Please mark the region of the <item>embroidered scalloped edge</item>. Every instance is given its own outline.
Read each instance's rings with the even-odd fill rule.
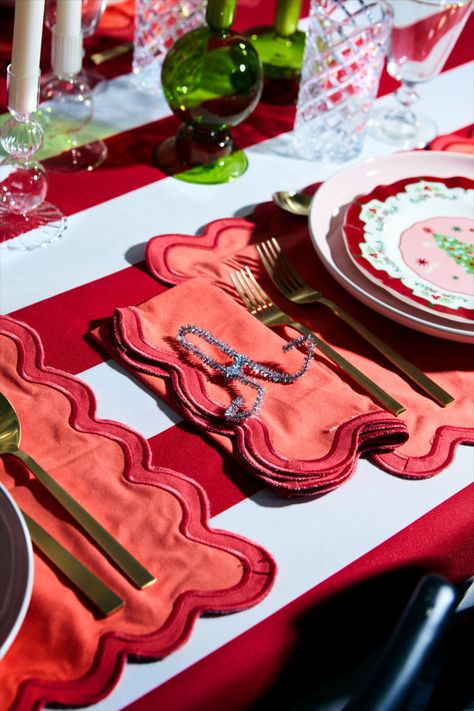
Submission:
[[[127,367],[136,371],[137,367],[144,372],[163,377],[163,368],[167,373],[175,394],[189,419],[197,425],[231,437],[236,441],[239,454],[258,477],[276,489],[308,493],[312,489],[323,490],[335,488],[353,472],[360,453],[371,449],[371,439],[376,439],[372,447],[378,450],[380,443],[380,431],[386,437],[385,447],[403,443],[408,437],[405,423],[382,410],[357,416],[337,427],[329,451],[317,460],[298,460],[297,467],[274,449],[267,425],[257,416],[238,423],[230,423],[222,419],[222,406],[212,401],[207,392],[205,376],[201,371],[191,366],[176,353],[160,349],[147,341],[144,335],[136,306],[116,310],[114,322],[115,340],[120,346],[115,353]],[[127,353],[132,350],[140,359],[139,363]]]
[[[217,246],[220,240],[222,232],[230,228],[254,229],[254,224],[242,218],[226,218],[210,222],[203,233],[197,235],[171,234],[156,236],[147,241],[145,259],[149,272],[158,280],[169,285],[176,285],[190,278],[189,274],[175,270],[170,264],[169,253],[176,248],[185,247],[191,247],[199,251],[213,251]],[[225,223],[223,228],[222,223]]]
[[[204,490],[195,482],[184,475],[169,469],[155,467],[151,463],[151,452],[145,439],[125,425],[96,417],[96,404],[93,392],[88,386],[71,375],[45,365],[42,345],[38,335],[31,327],[7,316],[0,316],[0,334],[14,340],[19,356],[19,373],[26,381],[45,384],[63,393],[69,400],[71,407],[70,425],[78,431],[103,435],[118,443],[122,449],[125,461],[123,474],[127,480],[162,487],[174,495],[180,503],[183,514],[181,530],[188,539],[228,552],[239,559],[243,572],[240,583],[230,588],[210,593],[191,591],[181,594],[175,601],[171,615],[160,629],[142,636],[116,634],[108,631],[101,637],[93,663],[88,673],[79,679],[62,682],[51,682],[34,679],[22,680],[12,708],[21,709],[27,708],[40,709],[45,704],[51,702],[76,705],[93,703],[108,695],[118,680],[128,655],[160,659],[172,652],[187,640],[198,616],[206,612],[226,613],[239,611],[258,603],[267,595],[273,584],[276,572],[276,563],[265,549],[239,535],[209,528],[209,505]]]
[[[432,477],[446,468],[454,459],[457,446],[461,444],[474,444],[474,431],[469,428],[458,428],[446,425],[438,428],[435,432],[432,442],[430,451],[424,455],[416,457],[410,457],[399,452],[392,452],[369,454],[372,461],[386,471],[408,479],[422,479]]]

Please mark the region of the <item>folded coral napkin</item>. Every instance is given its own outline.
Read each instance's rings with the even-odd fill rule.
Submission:
[[[263,548],[234,534],[209,529],[207,499],[199,486],[176,471],[152,467],[147,442],[119,423],[96,419],[93,393],[76,378],[43,365],[40,339],[30,328],[10,318],[0,316],[0,389],[14,404],[22,425],[22,447],[74,496],[156,576],[156,583],[142,591],[134,588],[95,547],[18,460],[7,456],[0,458],[0,481],[10,490],[16,502],[126,601],[123,608],[106,619],[99,618],[73,586],[40,555],[35,555],[34,587],[29,609],[20,632],[0,664],[0,709],[36,709],[48,702],[70,705],[93,703],[107,693],[117,681],[128,653],[143,658],[162,658],[189,638],[195,618],[203,612],[233,612],[256,604],[268,593],[275,575],[275,563]]]
[[[225,413],[236,397],[242,398],[242,408],[247,412],[253,408],[257,395],[255,387],[228,377],[183,347],[178,340],[179,329],[190,325],[195,326],[261,366],[288,375],[301,370],[305,357],[305,347],[282,350],[288,341],[261,323],[227,294],[200,278],[194,278],[140,305],[117,310],[112,320],[95,332],[95,338],[153,391],[171,400],[186,418],[213,436],[257,477],[283,494],[307,494],[322,493],[339,486],[353,471],[361,452],[390,450],[407,439],[406,427],[398,418],[383,410],[366,394],[356,390],[341,371],[316,350],[306,373],[289,384],[273,381],[250,373],[254,382],[264,388],[262,404],[257,412],[237,421],[228,418]],[[223,365],[232,365],[232,359],[197,333],[189,333],[186,340]]]

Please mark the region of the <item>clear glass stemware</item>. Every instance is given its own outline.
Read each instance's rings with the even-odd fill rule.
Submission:
[[[393,12],[393,25],[389,44],[387,72],[401,83],[396,95],[397,105],[389,109],[376,112],[371,122],[370,131],[373,137],[405,149],[424,146],[437,135],[437,128],[433,117],[420,114],[416,110],[416,104],[419,98],[416,85],[431,80],[441,71],[467,20],[472,7],[472,0],[391,0]]]

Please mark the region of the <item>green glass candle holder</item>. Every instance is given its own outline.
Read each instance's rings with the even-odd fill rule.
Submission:
[[[250,115],[260,99],[263,83],[262,66],[257,52],[248,39],[230,30],[234,15],[236,0],[208,0],[206,15],[206,25],[191,31],[178,40],[165,57],[162,68],[161,79],[165,97],[173,112],[181,122],[176,135],[158,145],[154,153],[155,164],[165,173],[190,182],[203,183],[223,183],[238,177],[244,173],[247,167],[247,159],[243,151],[235,151],[230,130]]]
[[[263,65],[264,77],[264,85],[262,95],[262,99],[271,103],[280,104],[295,103],[297,99],[306,37],[305,33],[297,29],[297,25],[301,12],[302,0],[278,0],[275,15],[273,27],[258,27],[249,31],[247,35],[258,52]]]

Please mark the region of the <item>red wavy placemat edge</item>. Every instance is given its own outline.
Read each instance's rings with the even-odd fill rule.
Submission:
[[[457,446],[461,444],[468,445],[474,445],[474,432],[471,428],[454,427],[447,425],[437,428],[433,438],[430,451],[423,455],[416,457],[410,457],[399,452],[389,452],[373,454],[369,453],[370,459],[384,470],[406,479],[419,479],[430,478],[445,469],[454,459]]]
[[[243,218],[225,218],[212,221],[207,224],[203,232],[195,235],[175,234],[158,235],[149,239],[146,245],[145,254],[145,260],[149,273],[161,282],[170,286],[174,286],[185,281],[191,277],[187,273],[175,271],[169,263],[169,254],[173,249],[181,247],[192,247],[198,250],[211,251],[218,245],[222,231],[222,223],[225,222],[224,230],[230,227],[255,228],[253,223]]]
[[[156,631],[141,636],[106,633],[101,637],[94,661],[88,673],[79,679],[65,682],[48,682],[35,679],[23,680],[12,708],[20,709],[29,708],[39,709],[46,703],[94,703],[109,693],[118,680],[127,656],[132,654],[144,657],[162,658],[183,644],[191,633],[196,618],[204,612],[229,612],[238,611],[257,603],[267,595],[273,584],[276,571],[275,561],[263,548],[239,535],[229,532],[212,530],[208,527],[209,507],[204,491],[196,482],[177,472],[151,466],[151,454],[146,440],[125,425],[96,418],[96,404],[93,392],[86,384],[66,373],[44,365],[44,354],[38,334],[28,326],[7,316],[1,316],[0,321],[0,332],[13,340],[18,348],[20,375],[27,381],[49,385],[65,394],[71,405],[70,425],[79,431],[101,434],[117,442],[121,447],[125,457],[124,475],[129,481],[161,486],[174,494],[180,503],[183,513],[181,529],[187,538],[230,552],[241,560],[243,573],[240,583],[232,588],[211,593],[185,592],[175,602],[172,613],[163,627]],[[140,455],[133,467],[140,470],[140,475],[131,473],[132,453]],[[199,516],[192,515],[189,505],[190,500],[198,504]]]

